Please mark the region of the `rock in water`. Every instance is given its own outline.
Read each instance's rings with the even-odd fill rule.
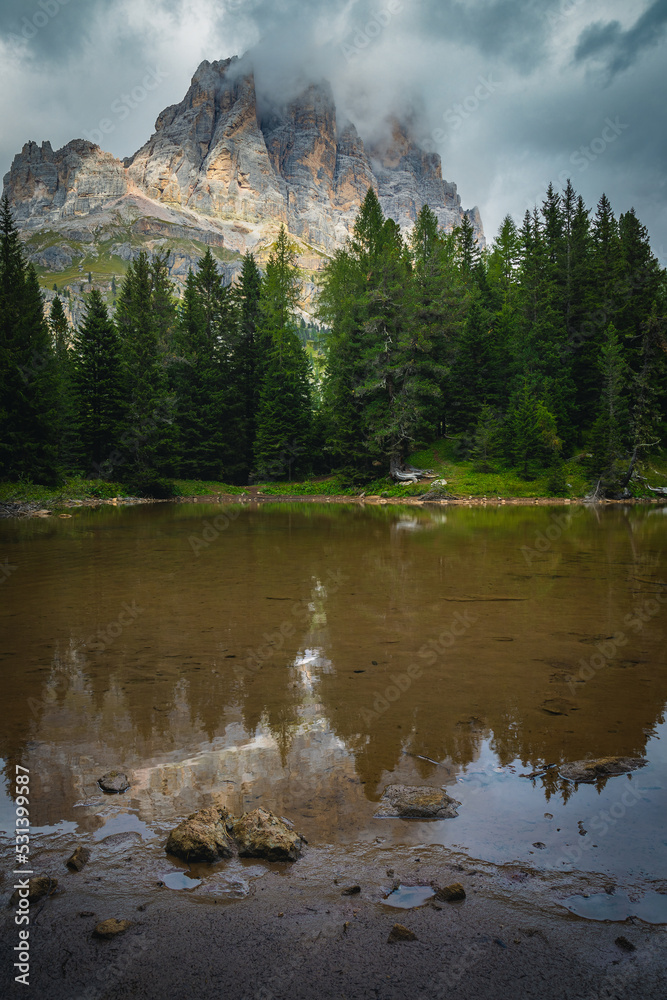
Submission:
[[[187,861],[199,861],[214,862],[222,858],[231,857],[232,853],[226,826],[227,816],[226,809],[208,808],[192,814],[171,831],[165,847],[167,853],[172,854]]]
[[[381,818],[420,818],[424,819],[451,818],[458,815],[456,807],[461,803],[449,796],[439,788],[424,786],[389,785],[384,791],[376,817]]]
[[[28,888],[28,894],[27,898],[30,903],[34,903],[45,896],[50,895],[54,892],[58,885],[57,879],[46,876],[38,876],[33,878],[29,879]],[[18,888],[13,894],[10,901],[10,905],[16,905],[22,897]]]
[[[251,812],[245,814],[233,823],[233,834],[238,846],[240,856],[264,858],[271,861],[295,861],[300,856],[305,838],[290,829],[269,811],[261,807]]]
[[[124,773],[114,770],[107,773],[98,780],[98,784],[102,790],[108,793],[121,793],[127,790],[130,786],[129,780]]]
[[[462,900],[466,898],[466,894],[463,886],[459,883],[454,883],[448,886],[436,888],[436,899],[440,901],[454,902]]]
[[[67,867],[71,870],[78,872],[81,871],[90,858],[90,850],[83,846],[78,846],[66,863]]]
[[[124,932],[133,926],[133,922],[128,920],[119,920],[115,918],[111,918],[97,924],[93,932],[94,937],[106,939],[110,939]]]
[[[647,760],[643,758],[610,756],[597,759],[577,761],[560,765],[559,774],[564,779],[580,783],[592,783],[599,779],[624,774],[630,772],[646,765]]]
[[[415,933],[403,925],[397,923],[393,927],[386,942],[389,943],[406,942],[418,940]]]

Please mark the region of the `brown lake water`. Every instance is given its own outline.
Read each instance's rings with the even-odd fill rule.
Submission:
[[[589,871],[648,889],[667,878],[667,728],[663,722],[667,695],[667,509],[659,507],[464,507],[429,509],[318,504],[227,507],[169,504],[78,512],[70,519],[0,521],[0,560],[15,568],[0,586],[1,756],[5,763],[5,786],[0,797],[0,848],[13,844],[14,810],[7,780],[18,763],[30,769],[34,847],[47,859],[74,843],[123,843],[122,833],[141,839],[178,889],[200,884],[165,864],[161,843],[175,823],[216,796],[235,812],[261,805],[291,819],[312,845],[439,845],[472,859],[560,871]],[[374,818],[383,789],[393,783],[442,787],[461,803],[457,818],[428,822]],[[647,767],[596,786],[564,782],[551,767],[542,778],[524,777],[549,765],[605,755],[646,756]],[[95,780],[111,768],[127,771],[133,787],[122,796],[103,796]],[[243,895],[243,866],[238,864],[224,892]]]

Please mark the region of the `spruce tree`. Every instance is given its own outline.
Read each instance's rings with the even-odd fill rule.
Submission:
[[[260,478],[292,478],[293,474],[308,467],[312,412],[308,360],[297,333],[296,313],[300,284],[295,254],[290,245],[285,227],[281,226],[275,248],[269,258],[261,290],[259,336],[269,351],[262,360],[263,370],[255,446],[256,475]]]
[[[609,324],[601,350],[598,364],[600,376],[600,401],[598,415],[592,430],[592,471],[608,488],[618,484],[621,470],[619,463],[628,456],[630,435],[629,407],[626,393],[628,372],[614,324]]]
[[[128,402],[127,426],[122,439],[125,456],[125,470],[130,476],[151,477],[167,468],[172,458],[167,453],[166,443],[169,439],[172,413],[160,336],[164,332],[163,315],[155,310],[156,303],[153,293],[153,277],[151,263],[147,254],[143,250],[127,271],[120,293],[115,319],[120,339],[126,392]]]
[[[60,466],[69,469],[74,468],[77,449],[76,421],[72,403],[70,343],[72,330],[64,310],[60,297],[56,294],[50,310],[49,320],[55,356],[58,400],[58,453]]]
[[[124,373],[121,361],[121,348],[118,333],[108,314],[107,307],[99,291],[95,288],[87,298],[83,322],[73,337],[71,353],[71,381],[72,403],[78,435],[79,448],[77,458],[85,473],[98,478],[112,479],[126,474],[127,446],[121,441],[125,427]]]
[[[259,410],[261,386],[261,374],[263,362],[259,333],[260,321],[260,305],[262,278],[253,254],[249,252],[244,256],[240,279],[234,291],[239,329],[238,333],[237,362],[236,368],[241,398],[243,420],[242,439],[244,443],[246,476],[255,466],[254,446],[257,433],[257,417]]]
[[[0,207],[0,477],[7,479],[25,478],[47,485],[55,482],[58,475],[57,457],[58,393],[57,369],[51,334],[44,315],[44,304],[34,267],[27,263],[6,193]]]

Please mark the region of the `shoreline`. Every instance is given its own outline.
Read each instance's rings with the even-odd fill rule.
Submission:
[[[207,495],[179,496],[166,499],[131,497],[72,499],[39,502],[0,502],[0,519],[46,518],[52,516],[70,518],[68,511],[96,509],[103,506],[124,507],[163,504],[218,504],[222,505],[311,504],[341,504],[363,506],[442,507],[561,506],[652,506],[667,505],[667,497],[653,498],[602,499],[594,501],[581,498],[539,497],[456,497],[426,500],[416,497],[351,496],[347,495],[330,496],[321,494],[303,495],[251,493],[243,494],[216,493]]]
[[[659,1000],[667,987],[665,927],[630,917],[623,921],[588,920],[574,915],[561,904],[570,892],[602,891],[608,877],[532,869],[530,865],[493,866],[431,847],[311,848],[296,864],[248,862],[249,891],[242,899],[197,897],[195,892],[170,890],[159,878],[159,868],[142,866],[140,844],[128,842],[115,848],[123,862],[122,885],[107,862],[98,869],[95,859],[79,874],[56,871],[60,886],[54,896],[35,906],[30,939],[31,984],[38,994],[57,1000],[117,1000],[130,994],[149,1000],[182,1000],[195,994],[201,1000],[303,1000],[377,997],[381,1000],[443,1000],[452,994],[465,1000],[518,1000],[524,998],[596,1000],[599,996],[622,995],[625,1000]],[[396,909],[383,903],[384,892],[395,876],[403,885],[462,882],[467,893],[464,901],[432,903],[413,909]],[[98,941],[91,933],[98,922],[112,918],[131,921],[132,926],[112,941]],[[2,946],[4,976],[12,967],[11,950],[15,935],[10,913],[5,911]],[[416,939],[389,944],[388,935],[396,923],[415,933]],[[359,885],[359,893],[344,895],[348,886]]]

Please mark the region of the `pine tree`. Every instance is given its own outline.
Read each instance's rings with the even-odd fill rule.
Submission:
[[[249,252],[244,256],[240,279],[234,291],[239,327],[237,354],[237,370],[242,401],[244,451],[246,475],[255,467],[254,447],[257,431],[257,417],[259,410],[261,386],[261,374],[263,362],[259,332],[260,322],[260,305],[262,278],[253,254]]]
[[[148,256],[143,250],[128,269],[120,293],[115,319],[120,339],[125,382],[125,390],[128,402],[127,425],[122,441],[126,456],[125,468],[128,474],[149,477],[165,470],[171,458],[166,452],[165,442],[169,439],[172,419],[172,405],[168,395],[166,373],[159,337],[164,331],[163,316],[155,310],[156,302],[153,295],[153,274]]]
[[[70,342],[72,331],[60,298],[57,294],[50,309],[49,320],[55,356],[58,403],[58,453],[60,467],[73,468],[77,447],[74,413],[72,405],[70,359]]]
[[[600,383],[600,402],[598,416],[592,429],[592,470],[595,476],[603,480],[608,487],[618,483],[620,471],[618,463],[628,455],[630,430],[629,421],[629,411],[626,393],[628,372],[617,333],[612,323],[607,328],[605,342],[601,348],[599,361]]]
[[[308,359],[298,337],[295,317],[300,285],[295,253],[290,245],[285,227],[281,226],[275,248],[269,259],[261,289],[259,334],[260,342],[269,348],[262,362],[263,369],[255,446],[256,475],[260,478],[291,478],[295,472],[307,469],[312,417]]]
[[[128,457],[127,447],[122,440],[125,424],[124,374],[121,359],[121,348],[118,333],[109,317],[106,305],[99,291],[95,288],[87,298],[83,322],[73,337],[71,353],[71,379],[72,405],[75,416],[79,445],[78,459],[85,472],[95,477],[111,479],[120,474],[124,476]]]
[[[57,478],[57,426],[58,384],[55,357],[49,328],[44,316],[44,306],[34,267],[27,263],[12,215],[8,198],[5,193],[0,208],[0,477],[7,479],[27,478],[45,484],[53,484]]]

